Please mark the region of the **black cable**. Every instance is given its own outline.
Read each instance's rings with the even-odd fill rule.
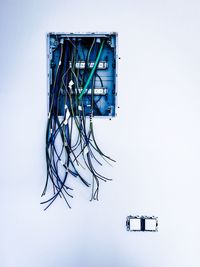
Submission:
[[[103,153],[98,146],[94,136],[93,126],[91,113],[89,119],[85,113],[85,101],[91,97],[86,94],[81,101],[77,100],[79,95],[79,84],[84,84],[89,72],[89,67],[88,62],[90,59],[90,52],[94,58],[97,54],[97,44],[95,44],[95,48],[92,52],[94,41],[87,50],[82,44],[77,41],[67,40],[61,40],[60,44],[56,50],[56,53],[60,52],[60,58],[53,72],[53,82],[50,88],[49,107],[49,114],[46,133],[46,151],[47,175],[45,185],[42,196],[46,194],[48,187],[51,181],[53,191],[53,195],[41,203],[46,205],[45,210],[49,208],[58,197],[63,198],[69,207],[71,207],[67,198],[72,196],[69,191],[73,190],[67,183],[69,175],[79,178],[83,184],[89,187],[90,185],[78,170],[78,166],[82,166],[78,159],[81,155],[85,166],[92,175],[92,194],[91,199],[98,200],[100,180],[105,182],[110,179],[98,173],[94,167],[93,161],[102,166],[97,156],[113,160]],[[88,53],[84,56],[85,66],[83,72],[74,67],[77,60],[81,59],[79,48],[80,46],[83,53]],[[92,107],[98,115],[102,115],[97,103],[101,100],[101,95],[98,100],[97,97],[91,94]],[[95,87],[96,77],[100,80],[101,87],[103,88],[103,82],[96,70],[90,85],[92,92]],[[61,147],[58,151],[57,142],[59,138],[62,143]],[[77,140],[73,143],[74,131],[77,131]],[[70,89],[68,85],[71,80],[74,82]],[[66,170],[62,178],[61,176],[61,169]],[[60,122],[60,115],[64,115]],[[67,112],[70,113],[67,119]],[[71,62],[71,67],[68,63]]]

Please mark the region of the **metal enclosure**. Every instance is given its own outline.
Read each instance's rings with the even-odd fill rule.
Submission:
[[[66,96],[66,90],[69,90],[72,100],[72,104],[74,111],[74,115],[78,116],[80,106],[77,101],[77,97],[80,95],[87,80],[95,65],[95,63],[102,40],[105,41],[97,66],[91,79],[83,95],[82,100],[85,116],[92,115],[96,117],[116,117],[117,75],[117,33],[114,32],[106,33],[48,33],[47,36],[48,64],[48,94],[51,100],[54,90],[60,90],[59,104],[59,115],[64,115],[65,105],[70,106],[70,101],[68,96]],[[60,73],[56,73],[58,68],[62,51],[61,46],[62,43],[65,50],[64,61],[65,63]],[[58,79],[60,82],[54,87],[54,78],[59,75]],[[92,105],[92,94],[93,96],[93,108]],[[56,88],[56,86],[61,86],[61,88]]]

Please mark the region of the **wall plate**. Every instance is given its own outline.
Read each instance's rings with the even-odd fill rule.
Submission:
[[[134,231],[139,232],[137,231],[150,232],[157,232],[158,230],[158,217],[152,216],[135,216],[129,215],[131,216],[127,216],[126,221],[126,227],[127,231]]]

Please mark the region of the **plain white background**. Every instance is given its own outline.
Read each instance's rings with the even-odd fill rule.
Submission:
[[[175,0],[163,1],[104,1],[73,1],[65,0],[50,1],[0,0],[0,45],[1,49],[0,60],[0,139],[0,206],[1,210],[0,229],[0,267],[170,267],[200,267],[199,251],[200,225],[199,205],[200,147],[200,2]],[[117,118],[110,120],[95,120],[96,135],[103,150],[117,160],[114,168],[104,166],[103,173],[113,178],[113,182],[101,185],[100,202],[89,202],[90,192],[78,181],[74,181],[74,198],[71,202],[72,210],[68,209],[63,201],[59,200],[45,213],[40,205],[40,196],[46,179],[44,146],[47,114],[46,61],[46,43],[45,34],[50,31],[119,31],[119,52],[121,59],[119,65],[119,89],[118,101],[120,107]],[[159,217],[159,233],[126,233],[125,224],[126,216],[131,214],[155,215]]]

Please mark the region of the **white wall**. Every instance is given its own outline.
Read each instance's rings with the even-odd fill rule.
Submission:
[[[160,267],[200,267],[199,249],[200,225],[199,205],[200,149],[200,39],[199,35],[200,23],[200,2],[175,0],[163,1],[100,1],[73,1],[65,0],[50,1],[2,0],[0,11],[1,54],[0,59],[0,125],[1,129],[0,160],[0,206],[1,210],[0,229],[0,267],[7,267]],[[45,34],[49,31],[118,31],[121,61],[119,68],[119,100],[120,110],[117,118],[113,120],[96,120],[95,125],[97,137],[103,149],[117,160],[115,168],[105,167],[104,173],[114,178],[114,182],[102,184],[99,202],[89,202],[90,192],[78,182],[74,182],[75,191],[71,211],[66,207],[64,202],[58,201],[47,212],[43,212],[39,202],[45,179],[45,166],[44,143],[46,120],[46,51]],[[125,217],[131,214],[155,215],[159,217],[159,233],[127,233],[125,227]]]

